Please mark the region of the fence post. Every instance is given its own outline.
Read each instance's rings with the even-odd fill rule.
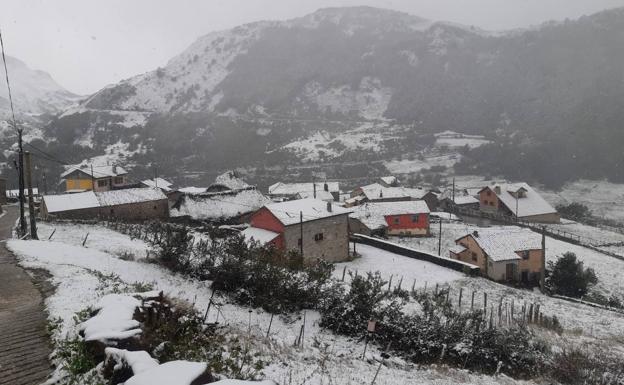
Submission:
[[[460,288],[459,297],[459,313],[461,313],[462,298],[463,292],[463,287]]]
[[[471,311],[473,310],[474,306],[475,291],[472,292],[471,305]]]
[[[487,311],[487,292],[484,292],[484,311]]]

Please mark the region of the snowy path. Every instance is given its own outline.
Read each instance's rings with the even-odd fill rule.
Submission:
[[[46,331],[46,319],[41,296],[28,275],[24,270],[16,265],[14,255],[8,249],[3,241],[0,245],[0,384],[23,385],[40,384],[51,371],[50,365],[47,358],[50,353],[49,343]],[[17,207],[5,207],[7,214],[0,219],[0,238],[5,239],[11,236],[11,229],[17,218]]]

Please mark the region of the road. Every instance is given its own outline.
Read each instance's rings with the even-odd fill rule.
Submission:
[[[42,296],[33,283],[29,275],[17,265],[14,255],[6,248],[6,242],[0,242],[0,385],[33,385],[42,383],[51,372],[51,368],[48,358],[51,352],[48,336],[46,332],[46,318]],[[4,206],[6,214],[0,218],[0,239],[4,240],[11,237],[12,227],[18,216],[17,206]]]

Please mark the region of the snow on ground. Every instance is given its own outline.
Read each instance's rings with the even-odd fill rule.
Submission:
[[[89,234],[85,245],[87,248],[101,251],[112,254],[116,256],[131,257],[138,259],[146,257],[150,247],[147,243],[138,239],[132,239],[127,235],[115,231],[107,228],[101,225],[89,224],[77,224],[58,222],[55,223],[42,221],[38,223],[38,234],[40,239],[46,240],[52,235],[52,241],[65,243],[77,246],[81,246],[86,235]]]
[[[385,162],[385,167],[393,174],[405,174],[417,172],[430,168],[433,166],[440,166],[451,167],[460,160],[460,156],[455,154],[450,155],[443,155],[427,157],[422,160],[416,159],[411,160],[407,159],[399,160],[394,160]]]
[[[568,204],[573,202],[582,203],[592,210],[594,215],[621,222],[624,222],[624,190],[624,184],[618,184],[602,181],[578,180],[578,181],[567,183],[559,192],[540,190],[546,200],[555,205],[560,204]]]
[[[155,264],[122,260],[102,251],[61,242],[9,240],[6,245],[16,254],[22,266],[49,270],[57,290],[45,301],[51,319],[62,317],[61,334],[74,330],[73,314],[88,307],[96,305],[100,297],[110,292],[113,279],[130,284],[137,282],[152,282],[155,289],[193,304],[201,313],[205,311],[211,295],[210,282],[201,282],[179,276]],[[212,310],[208,316],[209,321],[218,321],[241,334],[247,334],[248,322],[251,317],[251,336],[262,353],[270,356],[270,365],[263,370],[267,378],[283,383],[312,384],[328,383],[347,384],[370,383],[379,364],[359,359],[364,345],[360,341],[353,341],[321,329],[318,324],[319,314],[314,311],[307,311],[304,348],[292,348],[301,326],[301,318],[287,319],[275,317],[272,324],[269,344],[264,338],[271,316],[263,311],[256,309],[249,313],[247,308],[228,304],[217,295],[220,311]],[[522,384],[534,382],[515,381],[504,376],[491,377],[457,369],[428,367],[423,370],[394,357],[391,364],[382,368],[376,384],[385,385],[394,384],[398,385],[418,383],[439,384],[460,383],[471,384]],[[417,260],[414,267],[403,267],[415,275],[422,274],[423,264]],[[362,258],[372,267],[375,253],[369,254],[362,248],[369,257]],[[370,354],[379,355],[379,349],[369,345]],[[119,278],[111,278],[114,273]]]
[[[302,159],[310,161],[318,161],[324,157],[329,159],[336,158],[342,155],[346,152],[361,151],[380,151],[383,139],[381,134],[377,133],[353,132],[349,132],[341,134],[331,134],[325,131],[319,131],[309,137],[292,142],[282,147],[284,149],[293,152]]]
[[[429,286],[437,284],[441,284],[464,278],[465,274],[428,262],[414,259],[399,255],[367,245],[361,244],[356,244],[356,252],[362,256],[350,262],[338,263],[334,272],[334,277],[340,279],[344,268],[349,272],[361,274],[365,272],[370,272],[379,271],[385,280],[389,280],[392,275],[393,285],[397,284],[401,278],[403,279],[402,288],[409,289],[415,282],[415,287],[423,287],[426,281]],[[348,280],[349,275],[346,274],[344,279]]]
[[[472,149],[492,142],[484,138],[462,137],[459,138],[438,138],[435,143],[437,147],[445,146],[449,148],[459,148],[467,146]]]

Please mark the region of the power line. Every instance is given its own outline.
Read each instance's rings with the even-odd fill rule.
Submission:
[[[17,127],[16,122],[13,103],[11,90],[10,85],[6,60],[4,49],[4,45],[2,37],[2,33],[0,29],[0,46],[2,53],[2,58],[4,65],[6,82],[7,82],[8,95],[9,99],[11,112],[12,116],[12,121],[14,129],[19,130]]]

